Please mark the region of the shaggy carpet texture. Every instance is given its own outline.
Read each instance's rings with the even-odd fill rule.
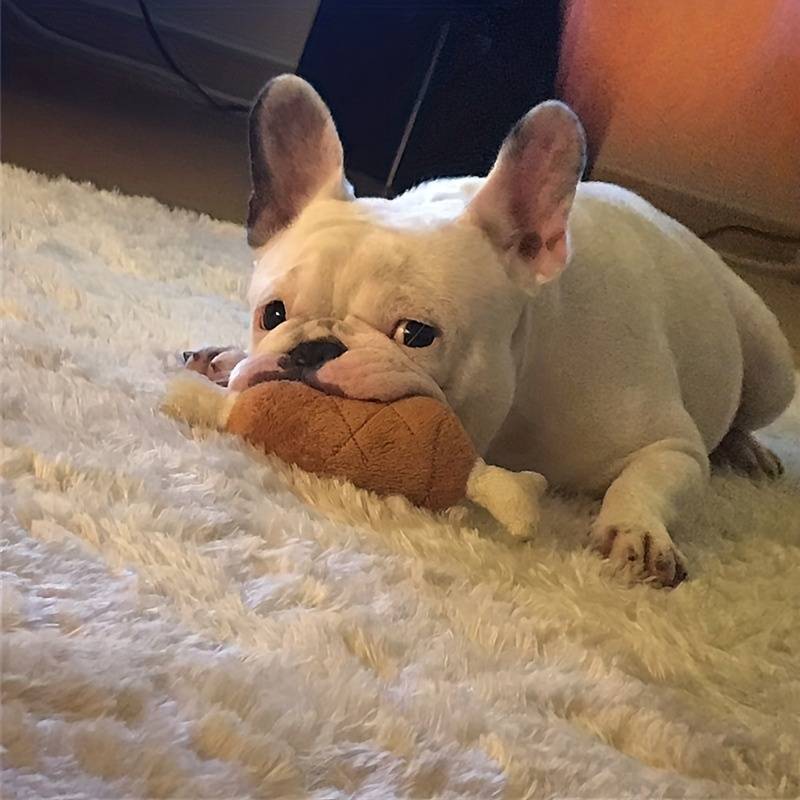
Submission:
[[[762,486],[731,475],[715,476],[706,501],[675,533],[689,559],[691,579],[673,591],[621,586],[582,546],[594,504],[555,496],[545,498],[543,528],[533,544],[514,543],[476,510],[436,516],[280,466],[221,433],[195,433],[158,413],[159,402],[180,350],[205,343],[243,343],[248,319],[242,300],[250,264],[241,229],[190,213],[3,166],[2,441],[3,796],[11,798],[281,798],[798,797],[800,780],[800,402],[764,436],[788,464],[785,478]]]

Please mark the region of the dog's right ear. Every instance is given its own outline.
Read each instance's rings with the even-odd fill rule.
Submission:
[[[272,236],[292,223],[313,198],[323,194],[333,198],[352,199],[352,189],[344,177],[342,146],[329,110],[315,90],[305,80],[293,75],[282,75],[268,82],[256,100],[250,114],[249,135],[252,187],[247,221],[248,243],[255,248],[263,246]]]

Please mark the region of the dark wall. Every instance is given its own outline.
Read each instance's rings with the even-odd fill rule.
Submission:
[[[503,138],[515,121],[538,101],[554,97],[561,28],[559,0],[504,0],[500,2],[436,2],[376,3],[323,0],[297,71],[316,86],[332,109],[344,143],[348,167],[363,172],[397,192],[430,177],[485,173],[492,163]],[[421,90],[428,75],[430,80],[423,97]],[[410,120],[421,97],[413,125]],[[403,137],[411,129],[403,150]]]

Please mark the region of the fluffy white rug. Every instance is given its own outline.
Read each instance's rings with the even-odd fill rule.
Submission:
[[[454,514],[445,519],[280,468],[220,434],[194,435],[157,412],[158,403],[179,350],[204,343],[242,342],[247,322],[241,298],[250,266],[241,230],[193,214],[3,167],[2,387],[3,795],[16,798],[291,797],[335,798],[718,797],[797,797],[800,788],[800,403],[767,436],[790,467],[785,479],[762,487],[734,477],[716,477],[706,504],[678,534],[690,562],[691,580],[674,591],[621,587],[581,545],[592,505],[549,497],[542,532],[533,546],[508,542],[484,517]]]

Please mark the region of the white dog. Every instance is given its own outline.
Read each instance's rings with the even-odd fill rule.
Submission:
[[[685,562],[667,530],[686,503],[703,491],[709,472],[709,453],[733,467],[774,475],[781,466],[749,433],[778,417],[795,392],[791,352],[774,318],[761,301],[698,237],[633,193],[613,185],[579,182],[584,166],[584,135],[577,117],[561,102],[542,103],[523,117],[508,136],[488,177],[430,181],[392,200],[354,197],[344,175],[342,147],[327,106],[307,83],[291,75],[270,81],[254,105],[250,125],[253,190],[249,208],[248,241],[255,249],[255,270],[249,295],[252,315],[250,353],[233,368],[229,383],[236,389],[284,375],[354,398],[387,400],[418,392],[448,401],[487,460],[506,467],[538,471],[557,487],[605,495],[589,538],[592,546],[626,572],[661,585],[675,585],[686,576]]]

